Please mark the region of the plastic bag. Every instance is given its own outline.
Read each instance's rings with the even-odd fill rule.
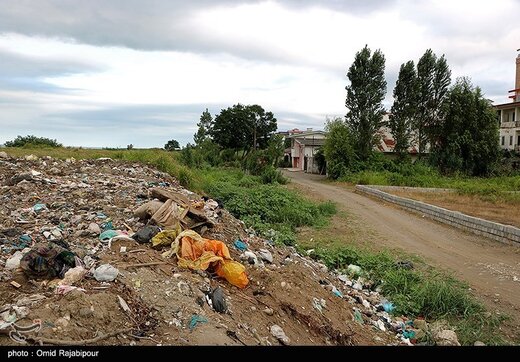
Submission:
[[[226,279],[229,283],[238,287],[242,288],[246,287],[249,281],[245,272],[245,267],[241,264],[235,261],[229,260],[225,260],[217,267],[216,271],[217,275]]]
[[[155,235],[151,240],[153,246],[155,247],[160,245],[164,245],[169,246],[173,243],[178,235],[181,231],[180,225],[177,229],[173,230],[164,230]]]

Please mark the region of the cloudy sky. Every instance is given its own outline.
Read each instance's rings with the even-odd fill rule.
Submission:
[[[373,50],[380,48],[385,55],[388,95],[384,105],[388,108],[400,64],[409,60],[416,60],[430,47],[438,55],[446,55],[454,76],[469,76],[494,103],[508,102],[507,91],[514,88],[515,57],[520,46],[520,1],[516,0],[426,0],[422,1],[408,0],[241,1],[225,0],[179,1],[175,0],[0,0],[0,144],[17,136],[30,134],[57,139],[65,145],[126,147],[130,143],[137,147],[161,147],[172,137],[182,144],[191,142],[200,115],[207,106],[213,115],[236,103],[261,105],[277,117],[279,130],[310,127],[322,128],[326,116],[345,115],[346,72],[358,50],[366,44]]]

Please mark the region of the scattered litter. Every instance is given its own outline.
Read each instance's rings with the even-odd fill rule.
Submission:
[[[273,263],[273,257],[271,253],[271,252],[266,249],[260,249],[258,252],[259,255],[261,259],[269,263],[269,264]]]
[[[240,251],[244,251],[248,249],[248,246],[244,242],[239,239],[237,240],[235,240],[234,243],[235,248],[239,250]]]
[[[189,324],[189,329],[192,330],[199,324],[206,323],[208,322],[207,318],[206,318],[202,316],[198,315],[194,314],[196,315],[192,315]]]
[[[96,268],[93,274],[94,278],[98,281],[105,282],[110,282],[116,279],[117,275],[119,274],[119,270],[111,265],[109,264],[103,264]]]
[[[272,335],[276,338],[284,345],[288,345],[290,341],[289,339],[281,327],[275,324],[270,327],[270,331]]]
[[[6,261],[5,268],[7,270],[17,269],[20,265],[21,260],[24,254],[22,251],[17,251]]]
[[[118,300],[120,305],[123,310],[123,311],[127,313],[131,311],[128,305],[124,299],[118,295],[117,296]]]
[[[131,237],[139,243],[146,243],[150,242],[151,239],[161,231],[161,228],[157,226],[146,226],[131,236]]]
[[[382,301],[382,305],[386,313],[391,313],[395,310],[395,306],[390,302],[385,299],[385,300]]]
[[[212,306],[214,310],[220,313],[225,313],[227,310],[227,306],[222,288],[218,287],[211,292],[211,298]]]
[[[15,281],[11,281],[10,283],[13,287],[17,288],[17,289],[21,287],[21,284],[20,284]]]
[[[41,203],[37,203],[39,204],[35,204],[33,207],[34,212],[38,213],[42,211],[47,209],[46,205]]]

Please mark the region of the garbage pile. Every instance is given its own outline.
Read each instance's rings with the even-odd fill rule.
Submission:
[[[456,335],[442,326],[433,328],[421,319],[411,321],[392,315],[394,305],[382,297],[363,277],[363,271],[355,265],[350,266],[346,274],[331,272],[322,264],[297,252],[293,247],[278,246],[248,230],[216,201],[196,194],[181,187],[173,177],[144,165],[107,159],[87,160],[41,158],[31,155],[21,159],[0,157],[0,345],[42,344],[169,345],[217,344],[226,345],[385,345],[427,343],[423,341],[457,345]]]

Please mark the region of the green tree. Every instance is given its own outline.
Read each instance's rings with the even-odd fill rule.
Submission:
[[[272,112],[266,112],[260,105],[246,105],[238,104],[223,110],[216,116],[212,126],[211,135],[215,143],[225,149],[243,150],[245,156],[251,150],[258,148],[265,149],[271,136],[277,130],[277,121]]]
[[[483,95],[479,87],[474,87],[468,78],[460,78],[453,87],[449,90],[445,104],[445,117],[439,126],[439,138],[433,150],[432,159],[438,166],[443,173],[460,171],[473,176],[484,176],[490,174],[500,157],[498,124],[496,120],[496,114],[491,104]]]
[[[415,124],[415,131],[419,148],[419,154],[425,153],[429,141],[431,147],[437,141],[441,128],[441,124],[444,117],[442,113],[451,81],[451,73],[444,55],[438,59],[431,49],[428,49],[420,59],[417,65],[417,74],[419,85],[419,95],[418,114]]]
[[[172,151],[176,150],[180,148],[179,142],[176,140],[172,139],[165,144],[164,149],[168,151]]]
[[[269,140],[266,151],[267,156],[272,166],[277,167],[281,158],[283,157],[285,148],[284,145],[284,140],[282,135],[278,134],[273,134]]]
[[[355,156],[350,132],[349,128],[343,120],[339,118],[326,121],[325,131],[327,132],[327,137],[323,146],[323,152],[326,160],[328,176],[334,179],[338,178],[347,173],[352,166],[355,160]]]
[[[361,51],[357,52],[354,62],[350,67],[347,74],[350,84],[346,87],[347,95],[345,104],[349,111],[346,116],[346,120],[352,134],[356,154],[363,161],[367,160],[372,152],[373,148],[379,141],[379,136],[378,132],[383,123],[382,119],[384,111],[382,103],[386,93],[386,81],[384,76],[385,64],[385,58],[380,50],[376,50],[372,56],[370,48],[366,45]]]
[[[412,138],[413,126],[417,112],[418,98],[418,84],[414,61],[409,61],[401,65],[396,85],[393,92],[394,102],[391,108],[391,112],[388,125],[395,141],[395,145],[394,150],[397,154],[399,159],[403,159],[407,156],[410,143]]]
[[[37,137],[33,135],[23,136],[18,135],[14,140],[5,142],[5,147],[42,147],[62,147],[62,143],[58,143],[56,139],[52,139],[41,137]]]
[[[210,137],[213,119],[207,108],[201,115],[200,120],[197,124],[198,128],[197,132],[194,135],[194,141],[197,146],[201,145],[204,141]]]

